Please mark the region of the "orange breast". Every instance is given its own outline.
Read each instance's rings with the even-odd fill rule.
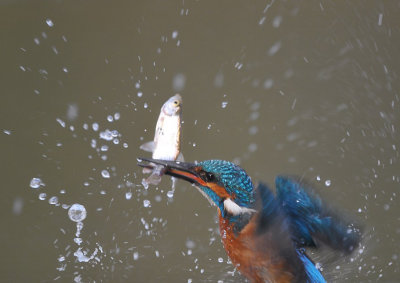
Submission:
[[[256,214],[250,221],[239,233],[235,234],[233,230],[233,224],[231,224],[221,216],[219,212],[220,231],[223,244],[227,252],[233,263],[237,267],[240,272],[253,282],[292,282],[294,278],[293,274],[287,271],[285,260],[278,255],[273,247],[268,245],[268,235],[263,235],[261,236],[256,234]]]

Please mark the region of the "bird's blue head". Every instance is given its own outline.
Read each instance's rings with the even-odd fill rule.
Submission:
[[[169,161],[165,161],[150,159],[141,159],[142,161],[151,162],[146,164],[138,163],[142,166],[152,168],[151,163],[163,165],[166,174],[191,182],[202,192],[204,196],[219,208],[223,217],[227,214],[233,215],[237,215],[241,213],[251,211],[255,201],[254,188],[251,179],[242,168],[230,162],[221,160],[207,160],[196,164],[183,162]]]

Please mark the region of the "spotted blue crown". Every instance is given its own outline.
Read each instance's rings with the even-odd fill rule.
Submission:
[[[232,200],[233,200],[240,206],[247,207],[251,207],[255,200],[254,189],[251,179],[244,170],[240,167],[231,162],[226,161],[222,160],[206,160],[198,164],[206,171],[215,175],[216,182],[222,187],[224,187],[228,193],[232,196]],[[209,193],[206,191],[207,195]]]

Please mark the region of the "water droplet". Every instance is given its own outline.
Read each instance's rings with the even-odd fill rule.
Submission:
[[[192,249],[196,247],[196,246],[195,242],[189,239],[186,241],[186,246],[188,249]]]
[[[106,129],[105,131],[100,132],[99,137],[104,140],[109,141],[111,141],[113,138],[113,134],[110,130]]]
[[[132,192],[126,192],[125,196],[127,200],[130,200],[132,197]]]
[[[218,260],[219,263],[222,263],[223,262],[223,258],[219,257]]]
[[[19,215],[22,213],[23,205],[24,207],[24,202],[22,198],[18,197],[14,200],[13,205],[13,212],[15,215]]]
[[[110,173],[106,170],[102,170],[101,174],[103,178],[110,178]]]
[[[45,185],[40,178],[32,178],[31,182],[30,183],[30,187],[34,189],[38,189],[41,186],[45,186]]]
[[[59,118],[57,118],[56,120],[64,129],[66,125],[66,123],[64,121]]]
[[[272,87],[274,83],[275,82],[271,79],[267,79],[264,83],[264,85],[263,85],[265,89],[269,89],[272,88]]]
[[[319,181],[321,180],[321,178],[318,174],[318,176],[316,176],[316,180]]]
[[[54,196],[50,198],[48,202],[50,203],[48,204],[56,205],[58,202],[58,197],[56,196]]]
[[[179,73],[175,75],[173,79],[173,87],[174,91],[182,91],[184,89],[186,81],[186,78],[184,74],[180,73]]]
[[[175,39],[176,39],[178,35],[178,30],[177,32],[176,30],[172,32],[172,38]]]
[[[113,122],[114,118],[112,115],[108,115],[107,118],[108,122]]]
[[[236,62],[234,67],[239,70],[243,67],[243,64],[239,62]]]
[[[94,123],[92,124],[92,128],[94,131],[98,131],[99,129],[99,124],[98,123]]]
[[[258,147],[257,144],[253,143],[251,143],[248,147],[249,152],[255,152],[256,151]]]
[[[216,76],[214,80],[214,85],[217,87],[222,87],[224,84],[224,74],[221,72],[219,72]]]
[[[253,126],[249,128],[249,133],[250,135],[254,135],[257,134],[258,130],[258,127],[257,126]]]
[[[142,97],[143,96],[143,92],[139,91],[137,94],[138,97]]]
[[[325,181],[325,186],[329,187],[331,184],[331,179],[330,181],[329,179]]]
[[[120,118],[120,112],[119,114],[118,112],[114,114],[114,118],[115,120],[119,120]]]
[[[138,252],[134,252],[133,254],[133,258],[135,261],[138,260],[139,256],[139,253]]]
[[[381,26],[382,25],[383,15],[384,14],[380,13],[378,19],[378,25]]]
[[[53,21],[52,20],[48,18],[47,20],[46,18],[46,23],[49,27],[53,27],[54,25]]]
[[[67,117],[69,121],[71,121],[75,120],[78,116],[79,109],[77,105],[75,104],[69,104],[67,108]]]
[[[321,263],[317,262],[316,264],[315,262],[315,267],[319,270],[321,270],[322,266]]]
[[[40,193],[38,197],[40,201],[41,200],[45,200],[47,196],[47,194],[45,193]]]
[[[70,219],[71,220],[75,222],[80,222],[84,220],[86,218],[87,214],[85,207],[83,205],[76,203],[70,207],[68,211],[68,215]]]
[[[147,208],[147,207],[151,207],[151,202],[148,200],[144,200],[143,202],[143,206]]]
[[[221,106],[223,109],[227,107],[228,103],[229,102],[224,101],[226,102],[222,102],[221,105]]]
[[[278,28],[280,25],[282,21],[282,16],[278,15],[279,16],[276,16],[273,20],[272,24],[274,28]]]
[[[168,191],[167,193],[167,197],[169,198],[173,198],[174,194],[174,191],[170,190],[172,191]]]

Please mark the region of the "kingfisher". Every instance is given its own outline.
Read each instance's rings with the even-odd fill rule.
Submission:
[[[245,170],[231,162],[220,160],[208,160],[196,163],[140,158],[137,165],[150,169],[157,165],[163,166],[165,174],[190,182],[213,204],[217,207],[219,219],[219,227],[223,245],[232,262],[242,274],[252,282],[310,282],[317,283],[326,282],[323,276],[306,252],[306,248],[317,248],[324,245],[348,255],[358,246],[360,238],[360,230],[353,224],[347,222],[332,209],[327,207],[325,202],[314,192],[310,185],[305,184],[301,179],[289,176],[277,176],[275,180],[276,194],[264,183],[259,183],[255,186]]]

